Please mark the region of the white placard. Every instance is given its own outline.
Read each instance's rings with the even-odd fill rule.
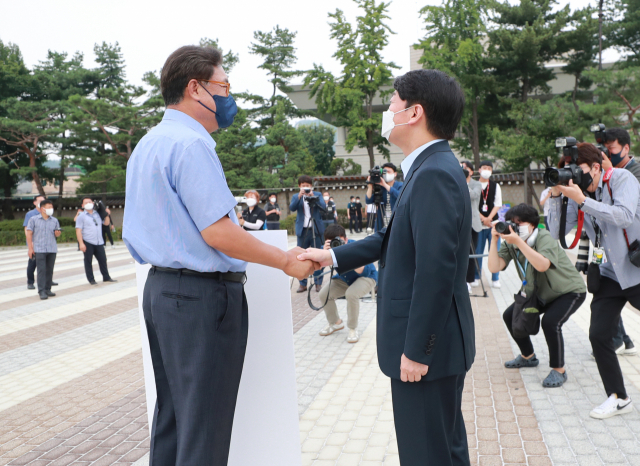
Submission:
[[[247,349],[235,412],[228,466],[260,465],[265,466],[301,465],[301,458],[292,321],[292,314],[289,279],[283,272],[256,264],[249,264],[247,271],[248,280],[245,287],[249,310],[249,328]],[[149,423],[151,427],[156,397],[156,393],[148,339],[142,311],[142,297],[149,266],[136,264],[144,372]],[[250,233],[266,243],[287,251],[287,231],[276,231],[263,231]]]

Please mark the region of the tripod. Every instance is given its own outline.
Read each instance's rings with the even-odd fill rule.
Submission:
[[[382,190],[380,186],[374,184],[374,191],[373,195],[374,201],[372,205],[371,212],[367,212],[367,227],[366,229],[367,235],[372,235],[375,229],[374,226],[374,222],[377,222],[378,212],[380,209],[382,223],[381,228],[383,228],[387,225],[388,221],[386,213],[383,206],[390,205],[383,203]]]
[[[307,203],[309,207],[310,215],[310,221],[305,234],[301,239],[303,244],[304,244],[310,232],[311,236],[311,247],[317,248],[318,246],[316,242],[317,238],[316,233],[319,234],[319,229],[317,232],[317,225],[316,221],[314,217],[314,211],[316,208],[321,211],[325,211],[318,203],[317,198],[313,197],[311,202],[309,202],[309,198],[304,198],[303,201]],[[310,287],[316,284],[316,280],[321,278],[324,274],[323,275],[322,270],[314,272],[314,274],[310,275],[308,281]]]
[[[469,296],[478,297],[488,297],[487,291],[484,286],[482,275],[482,271],[479,266],[478,257],[484,257],[487,255],[481,254],[477,254],[476,255],[474,245],[472,240],[470,243],[470,259],[473,259],[475,263],[476,269],[480,278],[480,282],[482,287],[483,295],[479,295],[475,294]]]

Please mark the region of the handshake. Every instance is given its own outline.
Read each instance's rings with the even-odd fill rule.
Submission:
[[[331,254],[328,250],[310,248],[306,250],[299,247],[296,247],[286,252],[286,264],[282,270],[288,275],[301,280],[312,274],[315,271],[327,266],[333,265],[333,260]]]

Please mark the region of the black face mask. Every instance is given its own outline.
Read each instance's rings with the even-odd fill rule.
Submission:
[[[470,173],[468,169],[463,169],[464,174],[465,178],[468,178]]]
[[[588,173],[583,173],[581,179],[579,186],[583,191],[587,191],[593,181],[593,179],[589,171]]]

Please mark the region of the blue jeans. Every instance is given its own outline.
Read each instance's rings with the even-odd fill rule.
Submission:
[[[483,254],[485,249],[485,243],[488,243],[487,250],[489,250],[491,243],[491,229],[487,228],[481,230],[478,234],[478,242],[476,246],[476,254]],[[499,273],[492,273],[492,281],[499,281]],[[480,270],[482,269],[482,257],[478,257],[478,265]],[[475,278],[480,279],[479,270],[476,270]],[[500,248],[500,241],[502,240],[498,239],[497,247]]]
[[[278,221],[267,221],[267,230],[279,230],[280,228],[280,222]]]
[[[324,244],[323,236],[316,234],[314,246],[313,241],[312,233],[310,229],[303,229],[302,235],[297,237],[297,246],[306,249],[312,247],[322,249]],[[323,281],[323,277],[322,274],[324,269],[321,269],[314,272],[315,285],[321,285]],[[307,278],[299,281],[301,286],[306,287],[307,285]]]

